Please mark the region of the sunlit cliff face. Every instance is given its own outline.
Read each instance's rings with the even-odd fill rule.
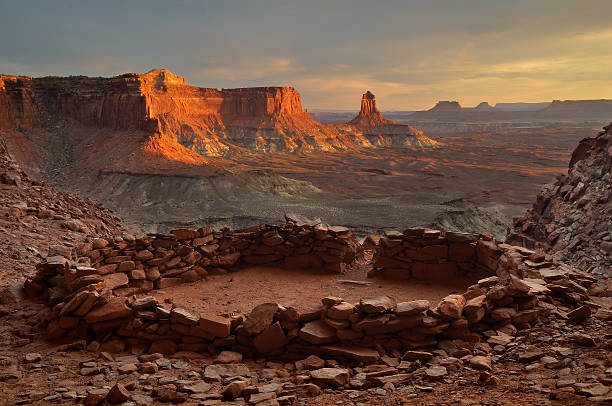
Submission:
[[[157,69],[144,74],[125,74],[109,78],[70,77],[22,78],[3,77],[4,89],[0,91],[0,117],[6,118],[0,125],[9,129],[36,127],[42,111],[90,127],[118,132],[124,131],[141,132],[145,138],[145,150],[184,163],[201,164],[206,162],[202,157],[236,157],[249,152],[280,152],[341,151],[395,145],[406,147],[423,148],[437,144],[410,125],[401,125],[385,118],[376,107],[374,96],[369,90],[363,97],[361,113],[348,124],[321,124],[303,110],[299,92],[294,87],[268,87],[221,89],[188,86],[185,79],[164,69]],[[42,98],[49,102],[43,105],[37,101]]]

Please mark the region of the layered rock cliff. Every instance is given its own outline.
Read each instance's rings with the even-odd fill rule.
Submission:
[[[243,150],[291,152],[319,150],[345,150],[353,148],[389,145],[424,146],[432,144],[411,126],[400,125],[384,118],[376,108],[374,96],[368,92],[362,102],[362,114],[348,125],[320,124],[302,109],[299,93],[293,87],[268,87],[227,89],[201,88],[187,85],[185,79],[164,69],[157,69],[144,74],[126,74],[109,78],[92,78],[79,76],[34,78],[26,77],[0,76],[0,130],[16,130],[48,125],[59,120],[77,123],[84,126],[109,129],[117,131],[140,131],[151,134],[160,134],[200,155],[226,157]],[[397,138],[420,136],[421,140],[411,139],[398,142]]]
[[[600,119],[608,119],[612,114],[612,100],[602,99],[597,100],[555,100],[547,107],[538,112],[539,117],[552,117],[565,120],[580,119],[584,120],[589,119],[593,120]]]
[[[522,217],[514,220],[514,229],[508,235],[507,242],[526,246],[542,248],[552,253],[556,257],[593,273],[602,274],[612,277],[612,123],[595,137],[583,139],[572,154],[568,174],[558,178],[556,182],[546,185],[537,197],[532,209]]]

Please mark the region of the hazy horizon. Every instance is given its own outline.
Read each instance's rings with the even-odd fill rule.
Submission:
[[[111,1],[98,4],[71,2],[5,2],[0,20],[0,33],[6,40],[0,43],[0,73],[35,76],[58,75],[111,76],[128,72],[144,72],[160,66],[185,77],[190,84],[203,87],[295,86],[301,94],[304,107],[313,110],[358,110],[361,94],[369,89],[376,95],[379,108],[386,110],[422,110],[431,108],[438,100],[455,100],[469,108],[479,103],[546,102],[556,99],[612,99],[612,83],[609,79],[612,33],[609,17],[612,13],[612,2],[600,0],[579,1],[557,0],[494,2],[479,0],[457,1],[385,1],[374,3],[366,1],[267,1],[235,1],[123,2]]]

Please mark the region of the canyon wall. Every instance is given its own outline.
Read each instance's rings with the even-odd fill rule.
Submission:
[[[108,129],[115,131],[142,131],[149,134],[158,133],[204,156],[230,156],[245,149],[267,152],[273,151],[288,152],[319,150],[345,150],[353,148],[392,145],[423,147],[433,144],[412,126],[400,125],[384,118],[376,108],[373,97],[360,116],[360,120],[339,126],[319,123],[303,110],[299,93],[293,87],[266,87],[227,89],[203,88],[186,85],[185,79],[163,69],[157,69],[144,74],[126,74],[109,78],[92,78],[80,76],[39,78],[0,76],[0,130],[22,129],[40,126],[50,128],[61,126],[61,121],[78,123],[84,126]],[[419,137],[418,142],[403,142],[377,139],[387,136],[408,138]],[[372,141],[370,134],[375,134],[378,138]],[[372,131],[380,126],[381,131]]]
[[[21,77],[0,75],[0,130],[5,131],[23,128],[30,128],[39,124],[38,115],[38,110],[34,98],[34,93],[31,87],[32,79],[28,77]]]

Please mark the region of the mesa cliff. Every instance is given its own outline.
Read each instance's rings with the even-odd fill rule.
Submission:
[[[319,150],[326,151],[341,151],[353,148],[389,145],[419,146],[434,145],[422,133],[410,126],[397,124],[385,119],[375,107],[360,114],[360,120],[346,125],[330,125],[317,122],[302,107],[299,93],[292,87],[266,87],[227,89],[203,88],[188,85],[185,79],[164,69],[156,69],[144,74],[131,73],[108,78],[91,78],[82,76],[37,78],[0,75],[0,131],[16,131],[49,125],[50,121],[65,120],[85,126],[108,129],[115,131],[140,131],[150,134],[160,134],[167,138],[166,142],[177,143],[203,156],[226,157],[244,150],[290,152]],[[370,129],[393,125],[393,131],[384,128],[380,131],[362,131],[366,127]],[[399,136],[408,137],[408,142],[395,140]]]

